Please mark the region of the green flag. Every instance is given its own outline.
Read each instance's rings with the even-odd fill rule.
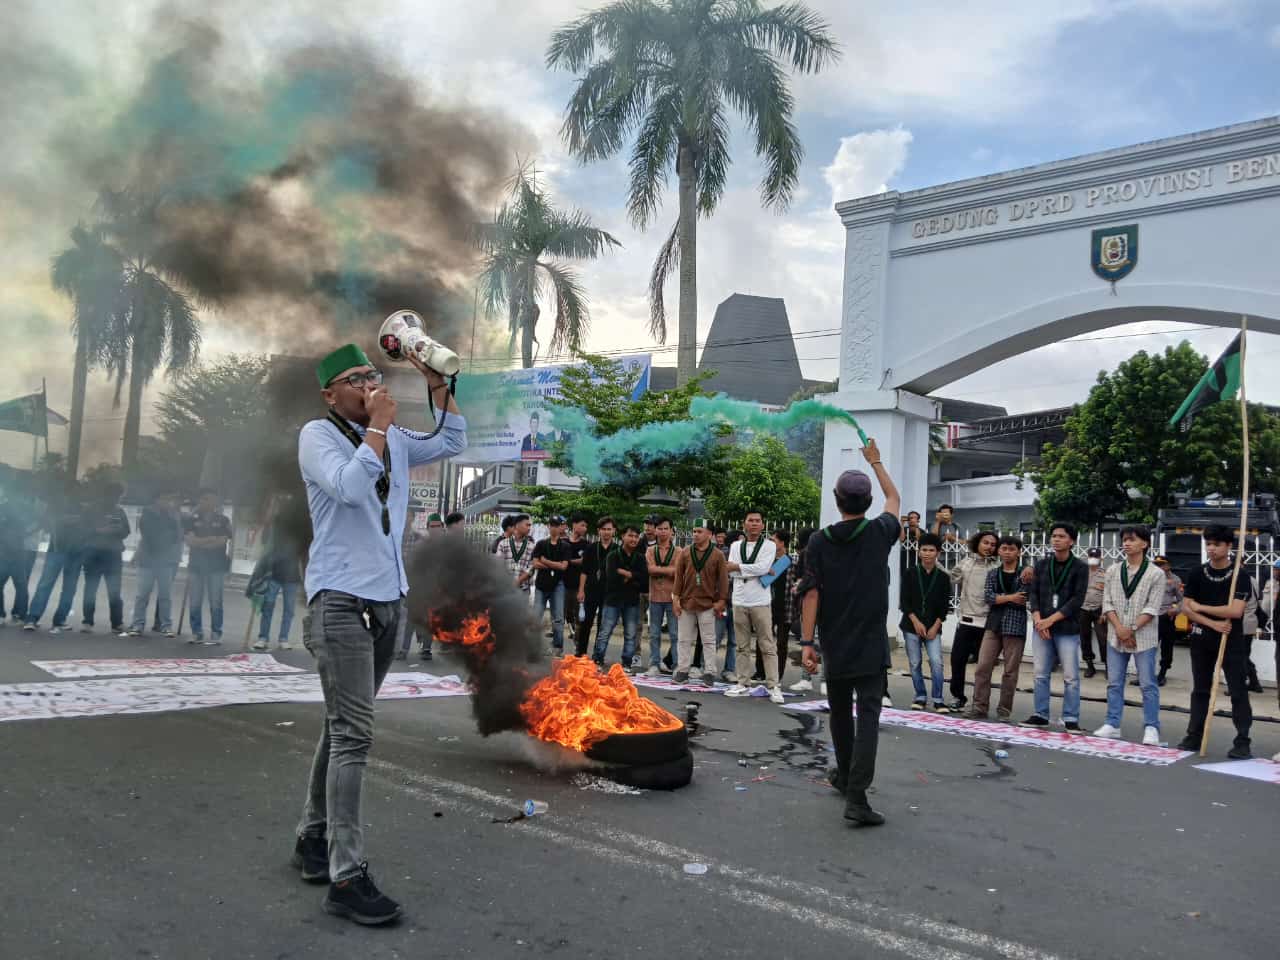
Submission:
[[[39,392],[14,399],[0,404],[0,430],[14,431],[47,437],[47,417],[44,394]]]
[[[1235,338],[1224,352],[1203,376],[1169,421],[1171,427],[1182,424],[1186,428],[1195,414],[1214,403],[1234,398],[1241,384],[1241,348],[1243,332]]]

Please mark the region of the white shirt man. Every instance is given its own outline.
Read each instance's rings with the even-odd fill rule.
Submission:
[[[761,578],[768,573],[776,557],[776,549],[772,541],[764,536],[764,520],[760,511],[752,510],[747,512],[743,527],[745,536],[730,547],[728,569],[733,588],[733,612],[736,643],[736,683],[725,692],[725,696],[738,697],[749,695],[748,682],[754,665],[757,646],[763,662],[766,684],[770,691],[770,699],[779,705],[784,701],[778,678],[776,644],[773,632],[771,589],[761,583]]]

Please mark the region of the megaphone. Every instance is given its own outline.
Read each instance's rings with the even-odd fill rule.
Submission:
[[[411,356],[415,357],[427,367],[445,376],[453,376],[460,371],[460,360],[454,352],[431,338],[425,333],[423,318],[413,310],[397,310],[386,318],[380,327],[378,341],[383,354],[391,361],[405,361]]]

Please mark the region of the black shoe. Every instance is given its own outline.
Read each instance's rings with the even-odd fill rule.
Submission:
[[[1130,681],[1130,686],[1135,687],[1139,687],[1140,685],[1139,679],[1135,677],[1135,678]]]
[[[307,883],[329,883],[329,864],[326,839],[322,837],[298,837],[291,861],[292,866],[300,870],[301,878]]]
[[[1038,715],[1032,715],[1022,722],[1022,726],[1031,727],[1045,727],[1049,726],[1049,720]]]
[[[1084,673],[1084,678],[1091,678],[1096,675],[1097,671],[1093,662],[1091,661],[1086,661],[1086,667]]]
[[[1247,760],[1252,758],[1249,742],[1244,743],[1236,743],[1227,754],[1227,757],[1232,760]]]
[[[688,682],[689,678],[689,672],[684,670],[677,670],[672,676],[672,682],[682,684]]]
[[[850,795],[847,801],[844,813],[844,818],[859,826],[873,826],[882,825],[885,821],[884,816],[871,808],[864,793]]]
[[[401,906],[380,892],[369,875],[367,862],[361,862],[361,873],[339,883],[331,883],[323,907],[325,911],[333,915],[346,917],[359,924],[375,926],[392,922],[399,918],[402,912]]]
[[[765,676],[758,674],[753,674],[749,682],[753,684],[759,684],[765,682]]]
[[[1067,732],[1076,733],[1081,732],[1081,728],[1078,722],[1074,721],[1064,721],[1064,727]]]
[[[1248,685],[1247,690],[1251,693],[1263,693],[1264,689],[1260,682],[1256,678]]]
[[[1159,670],[1157,677],[1157,685],[1161,687],[1165,686],[1166,682],[1166,670]]]
[[[424,661],[433,661],[433,654],[431,650],[427,649],[423,649],[419,655],[419,660]]]
[[[1177,749],[1181,751],[1198,751],[1200,748],[1200,738],[1188,734],[1178,744]]]
[[[827,778],[829,783],[839,794],[844,795],[847,789],[847,779],[841,776],[838,767],[830,767],[827,772]]]

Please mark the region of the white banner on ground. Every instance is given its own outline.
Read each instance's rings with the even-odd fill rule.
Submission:
[[[881,724],[995,741],[1016,746],[1028,746],[1149,765],[1170,765],[1193,753],[1174,749],[1039,728],[1028,728],[986,721],[970,720],[951,715],[885,708],[881,713]],[[827,700],[821,699],[789,705],[789,709],[811,712],[831,712]]]
[[[666,676],[654,677],[639,675],[630,678],[636,686],[700,693],[723,694],[731,685],[726,683],[718,682],[709,687],[696,680],[691,680],[684,683],[676,683]],[[752,688],[748,694],[752,697],[769,697],[769,689],[762,684]],[[799,697],[796,693],[784,692],[784,697]]]
[[[280,676],[147,676],[0,685],[0,721],[102,716],[152,713],[234,705],[287,702],[316,703],[324,701],[317,674]],[[383,700],[468,696],[470,691],[457,675],[439,677],[423,673],[388,674],[377,698]]]
[[[1251,760],[1218,762],[1196,765],[1196,769],[1250,779],[1280,785],[1280,763],[1269,760],[1256,758]]]
[[[569,365],[553,365],[507,371],[494,375],[493,395],[505,398],[499,411],[484,403],[466,404],[468,444],[464,452],[453,458],[454,463],[469,465],[499,462],[522,461],[532,462],[551,458],[551,445],[565,439],[551,424],[546,401],[560,396],[560,375]],[[636,400],[649,389],[651,354],[641,354],[614,358],[626,373],[638,372],[638,378],[630,399]]]
[[[300,668],[279,662],[271,654],[243,653],[224,657],[202,658],[147,658],[32,660],[33,665],[59,679],[71,679],[91,677],[156,675],[277,674],[293,674],[307,672]]]

